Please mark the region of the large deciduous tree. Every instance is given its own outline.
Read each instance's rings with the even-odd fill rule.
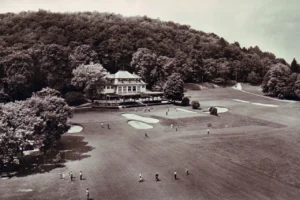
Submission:
[[[69,127],[67,123],[67,119],[72,116],[70,108],[62,98],[55,96],[45,95],[47,96],[39,95],[34,95],[31,97],[24,101],[18,101],[5,104],[0,104],[0,162],[3,163],[7,162],[9,163],[13,162],[15,158],[21,157],[25,146],[30,145],[41,150],[45,153],[50,148],[60,139],[61,135],[67,131]]]
[[[85,93],[87,97],[92,99],[98,96],[103,89],[105,85],[105,81],[106,82],[104,77],[107,73],[106,69],[100,64],[96,63],[96,64],[92,63],[91,64],[85,65],[81,65],[75,69],[73,70],[73,74],[72,83],[75,87],[81,90]]]
[[[157,55],[150,50],[146,48],[139,48],[136,53],[133,54],[131,64],[132,69],[137,72],[137,74],[141,76],[142,77],[144,81],[148,83],[148,87],[152,87],[155,81],[153,78],[154,74],[158,73],[157,72],[153,72],[154,69],[155,71],[157,67],[156,63],[157,59]]]
[[[178,73],[173,73],[172,75],[168,77],[168,79],[165,84],[164,87],[164,95],[166,98],[174,101],[175,100],[182,100],[182,99],[184,95],[184,83],[182,79],[180,74]]]
[[[291,71],[289,67],[286,65],[279,63],[274,65],[273,65],[264,78],[262,85],[263,92],[267,94],[268,95],[277,97],[280,96],[284,95],[284,91],[283,93],[284,88],[288,85],[288,81],[290,74],[291,76]]]

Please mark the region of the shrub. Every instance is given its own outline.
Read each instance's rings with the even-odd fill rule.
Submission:
[[[181,105],[184,106],[189,106],[190,104],[190,99],[188,97],[184,97],[182,100]]]
[[[200,105],[199,101],[192,101],[192,105],[191,103],[193,109],[197,109],[201,106]]]
[[[252,72],[248,74],[247,81],[252,85],[256,85],[260,83],[261,83],[262,80],[258,73],[255,73],[253,70]]]
[[[213,83],[218,84],[225,84],[226,82],[226,80],[222,78],[216,78],[212,80]]]
[[[68,92],[67,94],[66,92],[65,99],[68,104],[68,105],[73,106],[77,106],[82,104],[86,102],[86,101],[82,93],[78,92]]]
[[[217,110],[218,109],[214,107],[210,107],[209,110],[210,114],[213,115],[218,116]]]
[[[54,89],[47,87],[45,88],[44,88],[36,93],[37,96],[41,97],[45,97],[49,95],[50,96],[54,96],[61,97],[61,93],[58,91]]]
[[[11,101],[11,97],[9,95],[2,91],[0,91],[0,103],[6,103],[10,101]]]

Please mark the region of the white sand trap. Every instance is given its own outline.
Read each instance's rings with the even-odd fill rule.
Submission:
[[[220,114],[218,113],[223,113],[228,112],[228,108],[222,107],[214,107],[217,108],[217,113]],[[209,109],[210,107],[206,110],[208,111],[202,111],[205,113],[209,113]]]
[[[132,114],[122,114],[122,116],[130,120],[134,120],[139,121],[146,123],[158,123],[159,121],[158,119],[143,117],[138,115]]]
[[[231,99],[238,102],[246,103],[250,103],[250,101],[248,101],[237,99]]]
[[[83,129],[84,128],[78,125],[73,125],[75,126],[71,126],[71,127],[68,131],[68,133],[78,133],[82,131]]]
[[[242,87],[240,83],[237,83],[236,85],[231,88],[238,90],[242,90]]]
[[[278,105],[270,104],[254,103],[251,104],[260,106],[271,107],[280,107]]]
[[[129,121],[128,124],[137,129],[150,129],[154,127],[150,125],[139,121],[137,121],[131,120],[133,121]]]
[[[176,110],[177,110],[189,113],[196,113],[198,112],[191,111],[184,109],[180,108],[176,108]]]
[[[21,189],[18,191],[23,192],[32,192],[34,190],[30,189]]]

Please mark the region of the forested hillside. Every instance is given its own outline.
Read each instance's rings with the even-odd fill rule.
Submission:
[[[241,48],[238,42],[230,44],[225,39],[214,34],[195,30],[187,25],[182,25],[171,22],[166,22],[146,17],[124,17],[120,15],[94,12],[74,13],[53,13],[41,10],[37,12],[24,12],[17,14],[8,13],[0,15],[0,74],[1,84],[5,92],[13,99],[24,99],[30,96],[33,91],[37,91],[47,86],[58,90],[64,94],[76,89],[71,85],[72,71],[81,64],[87,64],[91,62],[102,64],[109,72],[113,73],[120,69],[137,72],[149,83],[148,87],[151,88],[162,85],[165,80],[173,73],[180,73],[185,82],[217,81],[222,82],[233,80],[248,82],[255,84],[260,83],[265,75],[272,66],[282,65],[291,68],[283,59],[276,59],[275,55],[269,52],[263,52],[257,47]]]

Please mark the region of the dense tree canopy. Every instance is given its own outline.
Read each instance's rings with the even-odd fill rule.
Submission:
[[[166,98],[175,101],[173,100],[177,100],[181,101],[183,97],[184,93],[184,83],[182,79],[180,74],[178,73],[174,73],[170,76],[169,76],[165,84],[163,89],[164,91],[164,95]]]
[[[60,139],[60,136],[68,130],[67,119],[72,116],[71,111],[63,99],[57,96],[43,95],[34,95],[31,97],[24,101],[17,101],[4,104],[0,104],[0,164],[6,162],[13,162],[15,158],[17,158],[23,155],[24,146],[30,145],[36,148],[38,148],[45,152]]]
[[[0,15],[0,83],[3,87],[5,92],[14,99],[25,99],[35,92],[47,86],[60,91],[63,95],[68,92],[76,90],[71,83],[73,76],[72,71],[82,64],[85,65],[91,62],[102,64],[107,71],[114,73],[120,69],[138,73],[149,83],[147,87],[162,87],[167,77],[174,73],[180,73],[184,82],[192,82],[211,81],[217,78],[221,78],[225,80],[234,79],[238,81],[247,81],[249,74],[254,73],[258,76],[258,80],[263,78],[272,65],[280,64],[289,65],[282,59],[278,59],[271,53],[261,51],[259,47],[241,48],[238,42],[230,43],[213,33],[206,33],[195,30],[187,25],[182,25],[172,22],[166,22],[146,17],[128,17],[107,13],[90,12],[78,13],[53,13],[41,10],[37,12],[22,12],[18,14],[8,13]],[[21,91],[21,85],[27,86]]]
[[[84,91],[87,97],[92,98],[93,98],[100,94],[100,93],[103,89],[105,85],[105,81],[104,77],[107,73],[107,72],[103,67],[101,64],[97,64],[91,63],[92,64],[85,65],[81,65],[75,69],[73,71],[72,85],[76,86],[75,87]]]

